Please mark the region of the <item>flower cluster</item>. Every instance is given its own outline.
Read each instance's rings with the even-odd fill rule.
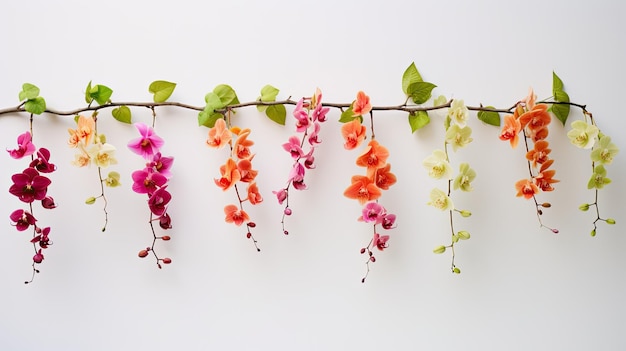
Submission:
[[[285,216],[291,216],[292,210],[289,206],[289,190],[292,185],[295,190],[304,190],[307,188],[304,179],[306,169],[311,169],[315,168],[315,164],[314,151],[321,142],[319,138],[319,132],[322,124],[326,119],[326,115],[329,109],[322,106],[322,94],[319,87],[313,96],[307,99],[303,98],[299,100],[293,112],[293,115],[296,121],[296,132],[303,134],[300,136],[292,136],[282,146],[285,151],[289,153],[294,162],[285,187],[277,191],[273,191],[280,205],[285,204],[281,221],[283,234],[288,235],[289,233],[285,228]]]
[[[583,149],[591,149],[590,157],[592,162],[592,173],[586,188],[595,190],[595,202],[582,204],[579,208],[583,211],[587,211],[592,205],[596,210],[596,218],[593,223],[594,227],[591,232],[591,236],[596,236],[597,224],[598,221],[603,221],[609,224],[616,224],[615,220],[612,218],[601,219],[598,206],[598,190],[611,183],[611,179],[607,177],[607,173],[605,165],[610,165],[619,150],[616,145],[612,142],[610,137],[600,132],[593,119],[592,114],[583,109],[585,116],[591,120],[591,125],[585,121],[578,120],[571,123],[572,130],[568,131],[567,135],[573,145]]]
[[[32,141],[32,134],[27,131],[17,137],[18,145],[16,149],[7,150],[10,156],[16,160],[30,155],[31,161],[28,167],[20,173],[12,175],[13,184],[9,187],[9,192],[28,205],[28,209],[18,209],[12,212],[9,217],[18,231],[26,231],[32,226],[33,236],[30,241],[33,245],[34,253],[32,267],[32,278],[24,283],[29,283],[33,281],[35,273],[40,273],[35,265],[41,263],[44,259],[43,251],[53,244],[49,236],[51,227],[41,227],[37,224],[37,220],[33,213],[33,202],[39,201],[44,209],[54,209],[56,205],[52,197],[47,194],[48,188],[52,181],[42,174],[52,173],[56,170],[56,166],[50,162],[50,151],[45,148],[36,148]]]
[[[105,222],[102,231],[106,231],[106,226],[108,222],[107,201],[104,191],[104,186],[111,187],[115,187],[120,185],[119,181],[120,177],[119,173],[113,171],[109,172],[106,178],[102,178],[102,169],[118,163],[115,154],[116,148],[112,145],[106,142],[106,138],[104,134],[98,134],[96,125],[97,115],[95,112],[92,117],[76,116],[75,120],[77,124],[77,129],[68,129],[69,135],[68,143],[70,147],[78,150],[72,163],[78,167],[88,167],[94,164],[98,170],[98,175],[100,182],[101,194],[97,196],[93,196],[86,199],[86,204],[94,204],[98,198],[102,198],[104,202],[103,210],[105,215]]]
[[[168,157],[162,156],[160,150],[164,143],[163,139],[154,132],[153,128],[142,123],[136,123],[135,126],[140,133],[140,137],[134,139],[129,142],[127,146],[133,152],[143,157],[146,162],[145,167],[132,173],[133,184],[132,187],[133,191],[140,194],[147,194],[148,198],[148,206],[150,210],[150,215],[149,222],[153,237],[152,244],[139,252],[139,257],[146,257],[151,251],[155,258],[158,268],[162,268],[161,263],[167,264],[171,263],[171,259],[166,257],[161,259],[156,253],[154,248],[157,240],[170,241],[170,235],[157,236],[153,222],[158,221],[160,228],[164,230],[172,229],[171,218],[167,212],[169,202],[171,201],[172,196],[167,190],[168,182],[172,175],[170,170],[174,161],[173,157]]]
[[[536,96],[531,88],[528,96],[516,104],[513,115],[504,116],[504,124],[499,138],[504,141],[509,141],[511,146],[515,148],[519,141],[519,135],[521,131],[526,148],[526,157],[530,174],[528,178],[517,181],[515,185],[518,197],[534,200],[540,226],[549,229],[554,233],[558,233],[557,229],[545,226],[540,217],[543,213],[542,208],[549,208],[551,203],[538,203],[536,196],[540,191],[548,192],[554,190],[552,184],[560,182],[554,178],[555,170],[550,169],[554,161],[549,156],[551,150],[547,141],[548,129],[551,119],[547,104],[535,104]],[[529,148],[529,140],[533,147]]]
[[[362,214],[357,220],[373,224],[373,235],[368,244],[360,250],[361,254],[367,254],[366,275],[360,280],[364,283],[369,273],[369,264],[376,262],[376,257],[371,249],[375,248],[382,251],[388,247],[389,235],[380,235],[377,225],[386,230],[393,229],[397,216],[388,213],[384,207],[377,202],[384,190],[388,190],[390,186],[396,183],[396,177],[391,171],[391,166],[387,161],[389,154],[388,149],[381,145],[372,137],[366,148],[356,159],[356,165],[366,169],[365,175],[354,175],[351,179],[351,184],[344,192],[345,197],[357,200],[363,207]],[[344,149],[351,150],[357,148],[366,138],[366,127],[361,124],[362,115],[368,113],[372,116],[369,98],[365,93],[359,92],[356,99],[352,104],[353,120],[344,124],[341,130],[344,140]],[[372,119],[371,117],[373,136],[373,116]]]
[[[246,237],[252,240],[257,250],[260,251],[256,241],[251,232],[251,228],[256,227],[256,223],[250,220],[250,216],[243,208],[243,204],[246,200],[252,205],[260,204],[263,200],[255,180],[259,171],[252,169],[252,161],[255,155],[249,149],[255,143],[248,138],[251,132],[251,129],[241,129],[237,127],[228,128],[226,121],[220,117],[209,131],[206,143],[209,147],[217,148],[221,148],[227,145],[230,147],[230,155],[225,164],[220,167],[220,178],[214,179],[216,185],[224,191],[234,188],[238,198],[239,205],[229,204],[224,207],[225,221],[240,226],[245,223],[247,228]],[[237,185],[239,182],[247,184],[246,197],[242,198]]]
[[[466,240],[470,238],[470,233],[464,230],[454,231],[453,212],[458,212],[463,218],[471,215],[470,211],[456,209],[451,198],[452,189],[467,192],[472,190],[471,182],[476,178],[476,172],[466,163],[460,163],[459,172],[454,178],[449,156],[448,145],[455,151],[466,146],[472,141],[471,134],[471,129],[467,124],[469,111],[462,100],[453,100],[450,106],[444,123],[446,130],[444,145],[444,150],[437,149],[422,162],[431,178],[447,180],[447,192],[438,188],[431,189],[430,198],[428,204],[442,211],[448,211],[450,219],[451,241],[449,245],[440,245],[432,251],[438,254],[445,252],[447,248],[451,248],[452,256],[451,269],[453,273],[460,274],[460,270],[455,264],[455,245],[460,240]]]

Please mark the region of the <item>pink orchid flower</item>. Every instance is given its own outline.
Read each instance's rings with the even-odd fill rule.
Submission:
[[[56,170],[56,166],[49,162],[50,154],[49,150],[45,148],[40,148],[37,152],[38,157],[31,162],[29,166],[36,169],[42,173],[51,173]]]
[[[137,193],[144,194],[153,194],[157,189],[161,187],[167,183],[167,179],[164,175],[160,173],[154,172],[150,169],[142,169],[144,170],[139,170],[132,173],[132,178],[134,182],[132,186],[133,191]]]
[[[288,142],[283,144],[282,146],[284,150],[290,153],[292,158],[294,159],[298,159],[304,155],[304,151],[303,150],[300,146],[300,140],[299,138],[295,136],[291,136],[288,141]]]
[[[385,208],[376,202],[368,202],[364,207],[362,211],[362,215],[360,220],[367,222],[365,223],[370,223],[381,224],[386,213]]]
[[[382,235],[382,236],[377,233],[375,233],[373,239],[373,244],[378,250],[382,251],[386,248],[388,248],[388,246],[387,242],[389,239],[389,235]]]
[[[147,163],[145,167],[154,169],[155,171],[161,174],[168,179],[170,179],[172,175],[170,170],[173,164],[174,158],[172,157],[163,157],[161,153],[157,152],[153,157],[151,162]]]
[[[314,123],[314,128],[312,132],[309,136],[308,141],[311,146],[314,146],[321,143],[321,141],[318,136],[320,129],[320,124],[317,122]]]
[[[32,141],[32,135],[28,131],[18,136],[17,140],[18,144],[17,148],[13,150],[7,150],[11,157],[15,159],[20,159],[25,156],[29,156],[35,153],[36,148]]]
[[[138,130],[141,136],[141,137],[131,140],[128,144],[129,149],[135,153],[145,158],[143,159],[149,160],[157,153],[164,143],[163,139],[155,134],[152,128],[143,123],[135,123],[135,126]]]
[[[294,166],[291,171],[289,177],[289,181],[291,181],[295,189],[299,190],[303,190],[306,189],[306,185],[304,183],[305,167],[301,164],[299,162],[294,165]]]
[[[165,214],[167,208],[167,204],[171,201],[171,194],[166,191],[167,186],[157,189],[151,196],[148,201],[149,207],[152,213],[157,216],[161,216]]]
[[[275,194],[280,205],[282,205],[285,200],[287,199],[288,194],[286,190],[285,189],[281,189],[277,191],[272,191],[273,194]]]
[[[310,121],[309,118],[308,114],[303,108],[304,99],[303,98],[298,101],[298,102],[293,112],[293,115],[297,122],[296,123],[296,131],[299,132],[304,132],[309,126]]]

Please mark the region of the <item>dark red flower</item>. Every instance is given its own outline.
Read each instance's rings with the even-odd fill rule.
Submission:
[[[48,236],[50,231],[50,227],[47,227],[42,230],[41,234],[38,235],[31,239],[31,243],[39,243],[39,244],[42,249],[46,249],[48,246],[52,244],[49,240]]]
[[[167,230],[172,228],[171,221],[171,217],[166,213],[165,213],[160,217],[159,218],[159,224],[162,229]]]
[[[30,225],[35,225],[36,220],[34,216],[25,210],[19,209],[10,214],[10,218],[14,223],[18,231],[24,231],[28,229]]]
[[[46,209],[52,209],[56,208],[56,205],[53,198],[50,196],[46,196],[45,198],[41,200],[42,207]]]
[[[156,190],[151,196],[148,201],[149,207],[152,213],[158,216],[161,216],[165,214],[167,208],[167,204],[171,201],[171,194],[166,191],[167,186],[165,186]]]
[[[33,256],[33,260],[34,262],[39,264],[40,263],[44,260],[44,255],[42,253],[42,249],[39,249],[37,253]]]
[[[32,161],[29,166],[36,169],[42,173],[53,173],[56,169],[56,165],[49,163],[50,153],[46,148],[40,148],[37,153],[38,158]]]
[[[9,192],[18,197],[22,202],[31,203],[35,200],[41,200],[45,198],[47,192],[47,188],[52,182],[46,177],[39,175],[39,172],[33,168],[27,168],[21,173],[15,174],[11,177],[14,184],[10,187]]]

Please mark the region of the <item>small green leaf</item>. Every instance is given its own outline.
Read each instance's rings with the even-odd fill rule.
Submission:
[[[553,72],[553,93],[555,93],[557,91],[563,91],[564,86],[562,81],[554,71]]]
[[[419,82],[415,82],[409,85],[407,92],[415,104],[422,104],[426,102],[431,96],[432,90],[437,86],[431,83],[421,81]]]
[[[277,96],[280,90],[270,85],[265,85],[261,90],[261,95],[259,99],[264,102],[271,102],[275,101]]]
[[[277,123],[281,125],[285,125],[286,119],[286,109],[284,105],[269,105],[271,106],[267,106],[267,108],[265,112],[268,118]]]
[[[121,122],[129,124],[131,123],[131,110],[126,106],[121,106],[112,110],[112,114],[115,119]]]
[[[85,100],[87,104],[90,104],[93,100],[93,98],[91,96],[92,87],[91,84],[93,82],[89,81],[87,88],[86,86],[85,95]]]
[[[403,74],[402,81],[402,89],[404,93],[408,96],[410,96],[409,90],[409,86],[414,83],[418,82],[422,82],[423,80],[419,72],[416,67],[413,61],[407,68]]]
[[[22,87],[22,90],[19,94],[19,100],[21,101],[34,99],[39,96],[40,90],[39,88],[32,84],[28,83],[24,83]]]
[[[500,114],[494,111],[479,111],[477,114],[478,119],[485,123],[490,125],[499,127],[501,124]],[[486,106],[487,109],[496,109],[492,106]]]
[[[220,84],[214,88],[213,92],[219,97],[224,107],[230,105],[239,104],[239,101],[235,92],[229,85],[224,84]]]
[[[91,86],[91,80],[88,86],[86,92],[85,98],[87,103],[90,104],[94,100],[100,105],[106,104],[109,100],[113,92],[111,89],[103,85],[99,85]]]
[[[443,105],[447,103],[447,100],[445,96],[443,95],[439,95],[433,102],[433,106],[439,106]]]
[[[24,106],[24,109],[29,112],[38,115],[46,111],[46,103],[43,97],[38,96],[33,99],[31,99],[27,100]]]
[[[551,107],[551,111],[564,126],[569,115],[570,109],[570,105],[566,104],[553,104]],[[555,91],[554,97],[557,102],[570,102],[569,97],[567,93],[561,90],[559,91]]]
[[[151,83],[149,87],[149,92],[153,94],[153,98],[154,102],[160,103],[161,102],[165,102],[171,95],[176,87],[176,83],[160,80],[158,80]]]
[[[218,119],[223,118],[223,115],[219,113],[215,113],[214,111],[210,111],[206,109],[205,109],[198,114],[198,124],[201,125],[211,128],[213,127],[215,123]]]
[[[408,117],[409,123],[411,127],[412,133],[413,133],[419,129],[420,129],[429,124],[430,120],[430,119],[427,112],[425,111],[416,111],[418,112],[410,113]]]
[[[353,110],[353,106],[351,103],[351,105],[349,108],[342,112],[342,113],[339,120],[340,123],[345,123],[350,122],[356,118],[360,118],[362,122],[362,116],[359,116],[355,117],[354,114]]]

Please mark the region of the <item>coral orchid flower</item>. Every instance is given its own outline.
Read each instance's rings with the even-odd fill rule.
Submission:
[[[215,183],[221,188],[225,191],[227,190],[238,181],[242,178],[236,162],[231,158],[229,158],[226,163],[220,167],[221,178],[217,179],[214,179]]]
[[[539,192],[539,188],[532,181],[528,179],[523,179],[518,181],[515,185],[517,192],[516,196],[519,197],[523,196],[526,200],[531,198]]]
[[[262,202],[263,200],[262,196],[261,195],[255,182],[251,182],[247,189],[248,199],[252,205],[255,205]]]
[[[232,139],[232,135],[231,131],[227,129],[226,123],[223,118],[219,118],[215,123],[213,127],[209,130],[208,137],[206,144],[211,147],[220,148],[229,143]]]
[[[527,127],[531,130],[538,130],[548,125],[551,121],[551,117],[548,111],[547,112],[548,106],[545,104],[538,104],[531,110],[519,116],[519,120],[522,128]]]
[[[249,147],[255,143],[252,141],[247,139],[251,131],[251,130],[247,128],[240,131],[233,147],[233,151],[237,158],[241,159],[245,159],[251,157],[251,153]]]
[[[390,172],[391,164],[387,164],[383,167],[377,169],[374,176],[374,180],[377,187],[383,190],[388,190],[390,186],[396,183],[397,179],[395,175]]]
[[[541,140],[534,143],[534,149],[527,152],[526,156],[527,160],[532,161],[533,167],[537,167],[537,164],[542,164],[549,160],[548,156],[552,149],[548,148],[549,144],[546,140]]]
[[[245,222],[248,222],[250,219],[247,213],[243,210],[232,204],[231,204],[224,207],[224,212],[226,216],[224,220],[228,223],[235,223],[238,227]]]
[[[368,144],[367,148],[364,151],[356,160],[356,165],[364,167],[367,167],[368,174],[372,174],[376,169],[384,167],[386,165],[386,161],[389,155],[388,149],[381,145],[375,140],[371,140]]]
[[[344,191],[344,195],[348,198],[354,199],[358,200],[360,204],[364,204],[369,201],[378,199],[382,194],[381,190],[376,186],[372,179],[366,176],[354,175],[351,180],[352,184]]]
[[[514,115],[508,115],[504,117],[504,125],[502,130],[500,136],[499,135],[500,140],[509,140],[511,147],[515,148],[519,141],[519,133],[521,130],[521,126],[520,121],[516,119]]]
[[[353,104],[353,116],[361,116],[370,112],[372,108],[370,101],[370,97],[363,92],[364,91],[360,91],[357,93],[357,97]]]
[[[360,119],[357,118],[344,124],[341,129],[342,135],[345,141],[344,148],[348,150],[351,150],[356,148],[362,143],[366,136],[366,127],[362,125]]]

